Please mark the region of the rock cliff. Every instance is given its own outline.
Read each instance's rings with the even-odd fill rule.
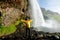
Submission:
[[[27,14],[28,8],[28,0],[0,0],[0,11],[1,17],[0,17],[2,20],[0,22],[2,25],[7,26],[8,26],[15,23],[17,21],[22,18],[21,16],[23,13],[23,16]]]

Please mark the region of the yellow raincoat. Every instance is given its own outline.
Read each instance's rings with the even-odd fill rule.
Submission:
[[[21,21],[26,23],[27,24],[27,28],[30,28],[31,27],[30,24],[32,21],[33,20],[21,20]]]

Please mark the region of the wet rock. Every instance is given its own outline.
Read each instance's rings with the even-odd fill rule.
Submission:
[[[2,0],[0,2],[1,6],[0,4],[0,11],[2,15],[1,18],[2,16],[2,20],[1,24],[3,24],[5,26],[10,26],[8,25],[13,24],[19,19],[20,19],[21,14],[26,12],[27,6],[28,5],[27,2],[28,4],[27,0],[5,0],[5,2]],[[23,12],[23,10],[24,10],[24,11]],[[7,20],[7,21],[6,22],[6,20]]]

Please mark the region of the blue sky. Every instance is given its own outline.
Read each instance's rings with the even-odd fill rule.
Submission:
[[[60,13],[60,0],[38,0],[40,6],[48,10],[49,10]]]

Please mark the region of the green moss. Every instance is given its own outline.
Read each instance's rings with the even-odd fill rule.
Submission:
[[[6,27],[1,25],[0,23],[0,36],[8,35],[15,32],[16,30],[16,24],[17,26],[20,22],[20,20],[18,20],[18,22],[17,20],[15,24],[12,24]],[[0,22],[2,20],[0,17]]]
[[[18,25],[20,22],[20,20],[16,22],[15,25]]]
[[[0,25],[0,36],[7,35],[12,33],[16,31],[16,26],[12,24],[13,25],[11,25],[7,27]]]

